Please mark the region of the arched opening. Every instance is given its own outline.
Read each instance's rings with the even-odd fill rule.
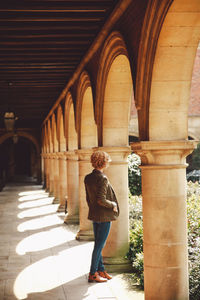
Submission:
[[[12,181],[18,182],[33,181],[33,182],[37,180],[38,172],[38,155],[37,150],[35,146],[31,140],[23,136],[18,136],[18,141],[13,140],[13,137],[8,137],[0,146],[0,154],[1,160],[0,164],[1,174],[1,178],[3,179],[4,183]]]
[[[200,10],[200,1],[191,0],[189,4],[180,0],[175,0],[172,4],[166,16],[160,35],[156,52],[155,61],[153,70],[151,90],[149,116],[149,134],[150,140],[185,140],[188,136],[188,106],[190,95],[190,91],[194,61],[196,56],[196,52],[200,38],[200,31],[198,14]]]
[[[198,45],[198,46],[194,63],[191,83],[191,87],[189,104],[188,117],[188,139],[200,140],[200,41]],[[191,171],[192,172],[200,169],[200,158],[199,160],[200,152],[200,144],[199,144],[196,150],[191,154],[187,157],[187,161],[188,165],[187,170],[187,178],[190,178]],[[199,180],[200,182],[200,176],[196,178],[197,182]]]
[[[124,55],[118,55],[113,62],[109,71],[106,84],[105,90],[105,94],[103,108],[103,146],[128,146],[128,129],[130,114],[130,109],[131,101],[133,97],[133,87],[131,74],[130,65],[128,58]]]
[[[67,105],[66,112],[66,123],[67,123],[66,127],[67,135],[66,133],[67,139],[67,143],[69,152],[70,151],[72,151],[78,148],[78,142],[76,129],[75,124],[75,118],[74,107],[71,96],[69,93],[66,102],[66,107]]]
[[[92,91],[91,87],[87,87],[83,96],[82,104],[81,121],[81,147],[82,149],[86,148],[95,147],[97,146],[97,127],[94,119],[94,115],[93,100]]]
[[[55,114],[53,114],[52,117],[52,136],[53,148],[53,152],[58,152],[58,138],[57,134],[56,121]]]
[[[64,121],[63,114],[61,106],[58,107],[57,120],[57,128],[58,144],[59,144],[58,147],[60,152],[65,151],[66,151],[66,142],[64,130]]]

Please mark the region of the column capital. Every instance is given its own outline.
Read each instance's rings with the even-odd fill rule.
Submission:
[[[58,159],[65,160],[66,160],[65,152],[57,152],[56,154]]]
[[[122,163],[127,161],[127,158],[128,156],[131,152],[131,147],[129,146],[126,146],[122,147],[94,147],[93,149],[94,151],[97,150],[105,151],[106,152],[111,156],[112,160],[111,164],[118,162],[118,163],[122,162]]]
[[[198,141],[190,140],[179,140],[175,141],[144,141],[133,143],[131,143],[131,148],[134,152],[140,156],[142,164],[142,166],[148,165],[148,166],[152,165],[169,166],[173,167],[174,166],[178,167],[178,165],[181,167],[186,167],[185,158],[194,150],[198,143]]]
[[[47,158],[52,159],[53,159],[53,153],[49,153],[51,152],[47,153]]]
[[[56,153],[54,151],[52,154],[51,152],[52,159],[56,159],[57,157]]]
[[[74,160],[77,161],[78,160],[78,156],[75,152],[76,150],[72,151],[68,151],[64,152],[64,154],[66,158],[66,159],[70,160]]]
[[[81,149],[75,150],[75,152],[78,156],[78,159],[82,161],[90,161],[90,158],[93,152],[94,152],[93,148],[88,148],[90,149]]]

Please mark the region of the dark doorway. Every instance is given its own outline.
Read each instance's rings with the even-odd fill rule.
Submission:
[[[18,137],[17,141],[12,137],[7,139],[4,143],[0,145],[0,187],[5,185],[6,182],[32,182],[37,181],[37,155],[35,146],[29,139],[19,136]]]
[[[20,137],[18,142],[15,144],[14,145],[14,151],[15,169],[15,175],[31,176],[31,145],[29,140],[22,137]]]

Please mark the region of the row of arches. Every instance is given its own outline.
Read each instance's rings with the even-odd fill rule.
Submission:
[[[90,225],[87,220],[87,209],[83,181],[84,176],[91,171],[89,159],[92,152],[96,147],[100,147],[110,154],[113,160],[107,174],[118,196],[121,211],[119,219],[112,227],[110,235],[103,254],[108,266],[114,266],[121,270],[128,268],[128,264],[124,259],[128,246],[128,198],[127,155],[131,152],[128,143],[128,129],[130,105],[134,95],[138,114],[140,142],[131,144],[132,150],[140,155],[142,162],[142,183],[144,234],[144,262],[145,292],[147,299],[158,299],[158,290],[160,299],[188,299],[187,233],[186,202],[186,167],[185,158],[195,148],[195,142],[187,140],[188,135],[187,114],[193,65],[200,37],[199,15],[200,11],[200,2],[196,0],[189,1],[175,0],[153,0],[148,2],[141,32],[139,48],[135,65],[128,57],[134,57],[135,52],[130,55],[131,47],[119,32],[115,31],[111,33],[102,46],[96,75],[91,78],[86,65],[79,78],[70,89],[66,91],[66,96],[58,102],[46,119],[43,125],[42,151],[43,155],[43,168],[45,180],[48,190],[56,195],[59,186],[60,192],[66,181],[69,210],[66,221],[75,220],[80,222],[80,229],[76,238],[85,239],[90,239],[92,235]]]
[[[106,41],[97,78],[96,94],[94,94],[94,89],[91,83],[90,77],[87,71],[83,71],[79,78],[76,99],[74,99],[70,90],[63,101],[45,124],[43,134],[44,138],[43,143],[43,149],[44,153],[55,151],[73,150],[78,148],[82,149],[90,147],[103,146],[110,146],[114,145],[121,146],[128,146],[128,126],[130,114],[130,107],[133,96],[133,86],[130,65],[127,52],[122,38],[120,34],[116,32],[110,36],[108,41]],[[120,49],[118,45],[114,51],[108,54],[105,60],[105,53],[108,47],[113,47],[114,43],[118,44],[119,38],[121,42]],[[104,59],[106,64],[103,65]]]
[[[72,222],[79,223],[80,228],[77,234],[77,239],[89,240],[93,239],[92,224],[87,219],[88,208],[85,199],[84,176],[93,170],[92,169],[90,162],[90,154],[98,147],[110,153],[113,160],[107,174],[112,184],[117,192],[120,205],[120,216],[118,221],[113,224],[110,237],[104,250],[104,255],[109,263],[113,267],[120,264],[121,268],[125,269],[130,268],[130,263],[124,259],[128,248],[128,167],[126,158],[130,151],[128,139],[128,127],[130,115],[130,108],[133,97],[133,85],[130,64],[125,44],[121,35],[117,32],[113,32],[106,41],[101,56],[97,78],[97,84],[96,88],[93,87],[91,78],[85,69],[81,74],[77,84],[76,99],[73,99],[73,93],[68,91],[65,98],[45,123],[43,129],[43,164],[44,176],[47,188],[55,197],[54,203],[59,200],[59,210],[63,209],[67,206],[68,213],[65,219],[65,223]],[[113,176],[119,172],[119,178]],[[118,264],[112,262],[117,258]],[[117,178],[121,183],[120,187]],[[118,239],[115,238],[117,233]]]

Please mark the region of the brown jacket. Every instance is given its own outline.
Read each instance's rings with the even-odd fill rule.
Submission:
[[[88,219],[97,222],[106,222],[116,220],[119,214],[119,208],[115,193],[107,178],[105,174],[98,170],[94,169],[90,174],[86,175],[84,180],[86,193],[86,198],[89,208]],[[117,205],[118,211],[117,213],[113,211],[113,207],[115,206],[114,201]]]

